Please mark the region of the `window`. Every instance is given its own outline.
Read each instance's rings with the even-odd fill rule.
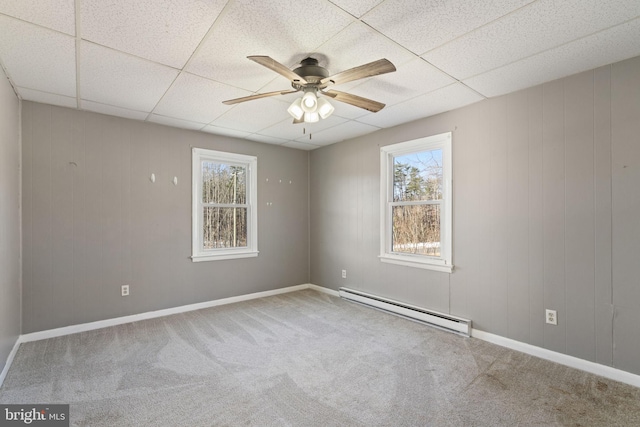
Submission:
[[[192,160],[193,190],[192,221],[193,225],[192,238],[192,261],[200,261],[217,260],[257,256],[257,190],[257,157],[196,148],[193,148]]]
[[[381,148],[381,244],[380,257],[381,261],[447,272],[452,272],[452,181],[451,132],[386,146]]]

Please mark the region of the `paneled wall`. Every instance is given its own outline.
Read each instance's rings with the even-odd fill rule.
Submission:
[[[20,184],[19,101],[3,71],[0,67],[0,373],[4,369],[6,361],[20,333],[20,233],[19,199]]]
[[[24,249],[23,288],[23,333],[31,332],[307,283],[309,278],[308,235],[308,152],[184,130],[47,105],[23,102],[23,245]],[[193,263],[190,259],[191,250],[191,146],[258,156],[258,258]],[[120,297],[121,284],[129,284],[131,296]],[[154,184],[149,178],[153,172],[157,178]],[[177,186],[172,181],[174,176],[178,178]]]
[[[376,133],[311,152],[311,283],[335,289],[347,286],[472,319],[475,328],[537,346],[640,374],[640,153],[640,57],[618,63]],[[454,273],[447,274],[379,262],[379,146],[453,130],[454,194]],[[556,309],[559,321],[557,327],[544,323],[544,308]],[[341,269],[347,269],[347,279],[341,279]]]

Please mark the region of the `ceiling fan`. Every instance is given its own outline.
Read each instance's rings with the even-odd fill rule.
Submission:
[[[247,58],[276,72],[289,79],[294,90],[283,90],[264,93],[223,101],[225,105],[230,105],[261,98],[288,94],[303,91],[305,95],[296,99],[287,110],[294,119],[294,123],[312,123],[330,116],[335,109],[326,98],[317,96],[320,94],[351,105],[373,112],[379,112],[386,104],[369,99],[337,90],[326,89],[330,86],[396,71],[395,66],[386,59],[381,59],[331,75],[327,69],[318,65],[318,59],[308,57],[302,60],[299,67],[292,70],[282,64],[267,56],[248,56]]]

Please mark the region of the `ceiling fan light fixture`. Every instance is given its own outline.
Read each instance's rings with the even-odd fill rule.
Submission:
[[[298,120],[302,119],[303,116],[305,112],[302,107],[302,98],[298,98],[288,107],[287,111],[294,119]]]
[[[304,122],[309,123],[314,123],[319,121],[320,117],[318,113],[316,112],[306,112],[304,115]]]
[[[326,119],[327,118],[334,112],[335,108],[327,99],[323,98],[318,98],[318,104],[317,111],[319,115],[322,119]]]
[[[260,93],[224,101],[223,104],[230,105],[280,95],[286,95],[303,91],[302,96],[291,103],[287,111],[294,119],[294,124],[305,122],[312,123],[328,118],[335,110],[333,105],[320,94],[333,98],[333,100],[349,104],[376,113],[386,105],[360,96],[334,90],[325,90],[328,86],[340,84],[396,71],[395,66],[386,59],[381,59],[331,75],[327,69],[319,65],[317,59],[309,57],[302,60],[299,67],[292,70],[268,56],[254,55],[247,58],[287,78],[291,83],[292,89]]]
[[[302,102],[301,106],[305,113],[315,113],[318,107],[318,99],[314,91],[310,90],[311,91],[306,91],[301,100]]]

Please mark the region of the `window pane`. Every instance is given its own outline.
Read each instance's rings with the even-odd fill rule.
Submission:
[[[394,206],[392,209],[392,251],[395,252],[416,254],[432,256],[440,256],[440,205],[411,205],[409,206]]]
[[[425,151],[394,157],[393,165],[394,169],[393,188],[393,201],[441,200],[443,192],[443,174],[442,149]]]
[[[231,204],[233,203],[242,204],[246,203],[246,168],[217,162],[207,161],[203,161],[202,166],[203,191],[202,198],[203,203]]]
[[[204,216],[203,221],[203,249],[243,247],[247,247],[247,208],[229,208],[207,207],[203,211]]]

